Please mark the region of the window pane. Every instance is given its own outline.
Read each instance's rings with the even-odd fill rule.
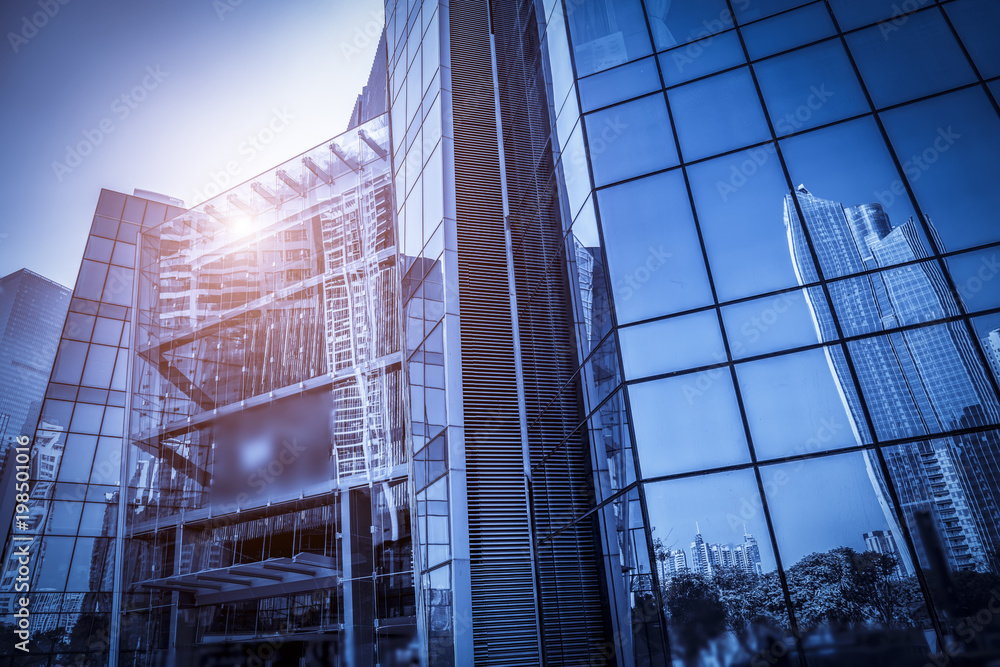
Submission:
[[[722,310],[727,335],[734,358],[750,357],[812,344],[819,342],[811,302],[806,296],[805,292],[800,290],[728,306]],[[816,290],[810,295],[810,299],[823,299],[822,291]]]
[[[45,528],[45,534],[68,535],[76,536],[83,507],[83,502],[49,502],[48,517]]]
[[[990,78],[1000,75],[1000,43],[996,39],[996,28],[1000,23],[1000,6],[992,0],[963,0],[945,5],[945,10],[959,34],[964,45],[971,55],[976,66],[984,78]]]
[[[625,323],[659,315],[691,309],[711,303],[712,297],[682,176],[678,170],[631,182],[601,191],[598,197],[618,321]]]
[[[732,31],[713,36],[671,50],[659,56],[664,82],[668,87],[717,72],[744,63],[745,57],[736,32]]]
[[[131,305],[133,275],[134,271],[130,268],[115,266],[109,267],[107,281],[101,299],[102,301],[123,306]]]
[[[899,333],[853,341],[848,345],[879,439],[886,440],[939,432],[946,429],[985,425],[995,423],[999,408],[992,390],[986,381],[986,372],[975,353],[975,343],[962,322],[913,329]]]
[[[59,480],[67,482],[87,482],[89,477],[98,437],[91,435],[71,434],[66,437],[66,443],[59,472]]]
[[[829,278],[927,256],[923,231],[879,132],[872,119],[865,118],[784,140],[782,147],[793,183],[803,187],[796,194],[806,225],[825,277]],[[796,204],[789,195],[786,199],[786,208],[794,221],[793,234],[794,256],[800,275],[815,281],[816,271],[794,210]]]
[[[787,193],[786,181],[773,145],[761,147],[691,166],[687,169],[716,290],[723,301],[776,290],[797,284],[781,210],[781,201]]]
[[[839,348],[813,350],[765,359],[737,366],[737,372],[756,453],[759,459],[768,459],[847,447],[861,444],[856,427],[843,394],[854,391],[852,385],[838,384],[836,372]]]
[[[96,434],[99,432],[101,421],[103,414],[104,406],[80,403],[76,405],[71,426],[71,430],[77,433],[92,434]]]
[[[94,331],[93,342],[108,345],[112,345],[117,346],[121,337],[122,325],[122,321],[108,318],[101,317],[97,319]]]
[[[121,438],[101,437],[99,443],[95,458],[92,476],[90,480],[91,484],[118,484],[120,476],[121,453],[122,443]]]
[[[96,236],[91,236],[88,240],[86,250],[84,256],[87,259],[94,260],[98,262],[108,262],[111,258],[114,241]]]
[[[975,81],[975,76],[964,55],[938,10],[934,9],[909,16],[898,22],[884,24],[848,35],[847,40],[873,100],[877,107],[889,106]]]
[[[1000,245],[947,258],[948,267],[965,307],[971,312],[1000,306],[1000,282],[996,279],[1000,274]]]
[[[579,89],[581,102],[585,111],[610,105],[660,89],[660,83],[655,60],[648,58],[579,80]]]
[[[684,159],[688,161],[739,148],[770,139],[769,130],[748,70],[744,68],[722,74],[671,90],[669,94]]]
[[[886,131],[903,164],[903,168],[925,215],[929,216],[948,251],[982,244],[1000,239],[1000,228],[995,214],[1000,208],[1000,188],[995,187],[995,160],[1000,151],[1000,121],[981,89],[969,89],[884,113]]]
[[[117,348],[103,345],[92,344],[88,354],[86,367],[83,374],[82,384],[90,386],[106,388],[110,386],[111,378],[117,353]]]
[[[737,471],[649,484],[645,486],[655,567],[661,582],[665,615],[669,618],[672,649],[683,655],[697,655],[707,647],[721,657],[718,665],[750,665],[752,653],[755,661],[768,665],[767,654],[760,652],[776,643],[772,633],[789,625],[782,591],[755,475],[752,471]]]
[[[589,148],[595,183],[599,186],[660,170],[678,163],[665,102],[661,94],[656,94],[614,107],[590,114],[585,118]]]
[[[815,3],[800,9],[782,14],[770,19],[745,26],[742,33],[751,58],[758,59],[827,37],[836,32],[828,11],[823,3]]]
[[[80,313],[68,312],[66,324],[63,335],[67,338],[82,341],[89,341],[95,324],[95,317],[91,315],[85,315]]]
[[[700,0],[696,2],[666,2],[653,0],[645,3],[650,25],[657,50],[662,50],[696,40],[708,41],[707,37],[713,34],[734,27],[733,19],[725,0]]]
[[[714,364],[726,361],[725,350],[715,309],[695,314],[619,329],[626,379],[632,379]]]
[[[60,343],[53,370],[52,381],[68,384],[79,384],[86,356],[88,345],[80,342],[65,340]]]
[[[839,40],[830,40],[820,44],[761,62],[754,65],[768,111],[776,132],[780,136],[836,121],[851,116],[867,112],[869,108],[850,62]]]
[[[807,653],[815,651],[817,663],[830,665],[863,664],[886,664],[924,664],[931,649],[927,637],[932,637],[923,599],[895,514],[873,472],[879,468],[871,452],[838,455],[763,468],[765,492],[796,618]]]
[[[104,286],[104,282],[108,267],[107,265],[83,259],[74,293],[75,297],[95,300],[99,299]]]
[[[641,471],[644,477],[649,477],[732,465],[749,461],[749,453],[729,369],[719,369],[633,385],[628,388]]]
[[[976,318],[972,320],[975,330],[987,363],[998,383],[1000,383],[1000,313]]]
[[[652,52],[647,25],[639,0],[584,0],[573,4],[569,16],[570,30],[573,42],[578,75],[582,76],[648,55]]]

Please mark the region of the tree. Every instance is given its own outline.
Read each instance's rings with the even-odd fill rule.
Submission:
[[[699,573],[688,571],[675,574],[664,588],[664,601],[681,657],[686,665],[697,665],[701,651],[709,646],[710,642],[725,632],[727,623],[727,609],[720,598],[719,589],[714,583]]]

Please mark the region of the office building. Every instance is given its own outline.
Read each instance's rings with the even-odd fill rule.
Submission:
[[[38,605],[59,616],[39,653],[55,665],[72,660],[122,664],[558,665],[769,664],[916,664],[951,645],[973,663],[996,659],[992,629],[961,643],[960,618],[985,606],[996,575],[998,387],[985,346],[1000,309],[989,275],[1000,237],[991,165],[1000,151],[998,7],[984,0],[956,0],[902,8],[857,0],[656,3],[638,0],[508,3],[387,3],[384,47],[346,133],[187,212],[153,200],[103,192],[85,260],[69,316],[102,318],[99,340],[64,338],[36,436],[56,470],[36,473]],[[120,264],[114,253],[138,239],[137,259]]]

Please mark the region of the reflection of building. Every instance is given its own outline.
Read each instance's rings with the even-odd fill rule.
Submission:
[[[829,284],[829,306],[820,287],[807,288],[807,297],[818,335],[825,342],[843,336],[858,336],[958,315],[959,311],[938,264],[928,261],[914,220],[893,228],[879,203],[849,207],[816,197],[802,187],[785,198],[785,223],[796,273],[801,284],[878,269],[882,271]],[[1000,413],[968,331],[960,324],[940,324],[859,339],[848,345],[862,394],[856,391],[848,361],[838,348],[826,348],[827,357],[860,443],[873,440],[860,400],[863,394],[874,431],[881,442],[997,423]],[[884,450],[890,474],[910,525],[914,511],[930,509],[934,514],[950,565],[957,569],[984,568],[986,553],[1000,545],[1000,513],[992,495],[1000,479],[1000,467],[993,453],[999,444],[991,433],[974,434],[930,440]],[[868,466],[884,508],[888,525],[898,534],[878,460],[869,451]],[[817,266],[806,243],[807,232],[816,251]],[[803,212],[805,227],[798,223],[797,205]],[[917,540],[918,554],[924,549]]]
[[[1000,329],[993,329],[983,340],[984,346],[988,362],[995,376],[1000,380]]]
[[[894,537],[891,531],[887,530],[876,530],[870,532],[864,533],[863,537],[866,545],[866,550],[893,556],[897,560],[898,564],[896,570],[898,576],[903,577],[908,576],[909,572],[901,556]]]
[[[738,569],[749,574],[758,575],[764,573],[758,545],[755,538],[745,531],[743,543],[734,547],[726,544],[718,544],[706,543],[701,534],[700,529],[696,527],[697,532],[691,546],[693,570],[710,577],[722,570]]]

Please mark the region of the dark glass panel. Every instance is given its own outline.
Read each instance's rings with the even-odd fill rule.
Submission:
[[[659,59],[664,81],[668,87],[676,85],[732,67],[743,64],[745,57],[736,32],[730,31],[720,34],[710,36],[698,41],[671,50],[660,55]]]
[[[619,330],[626,379],[633,379],[715,364],[726,361],[726,355],[715,309],[689,315],[623,328]]]
[[[787,193],[787,186],[777,153],[772,144],[688,167],[692,191],[715,285],[720,300],[725,301],[788,287],[797,283],[782,213],[781,201]]]

